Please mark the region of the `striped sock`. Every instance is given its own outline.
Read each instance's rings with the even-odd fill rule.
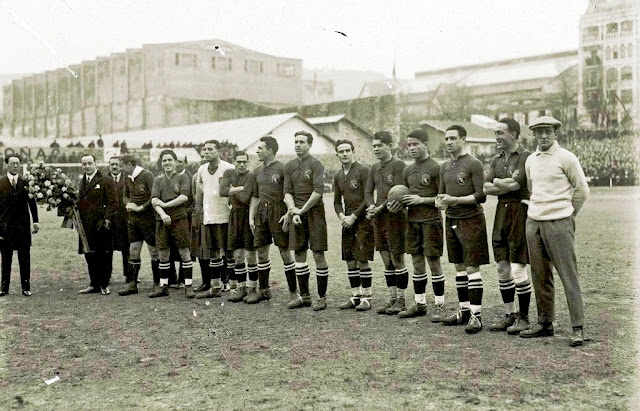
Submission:
[[[184,282],[185,286],[189,286],[192,285],[192,278],[193,262],[190,260],[186,261],[181,261],[181,268],[180,268],[183,279],[184,277]]]
[[[300,295],[305,296],[309,296],[309,281],[310,271],[307,263],[295,263],[295,270],[297,278],[299,285]]]
[[[413,276],[413,282],[415,298],[416,303],[422,304],[426,304],[426,288],[428,281],[428,277],[426,273],[419,273],[415,272]]]
[[[515,282],[512,278],[507,280],[499,280],[499,285],[500,291],[505,308],[505,312],[508,314],[515,313],[515,300],[516,286]]]
[[[211,259],[210,262],[209,266],[210,270],[210,276],[212,280],[221,278],[221,273],[223,266],[223,260],[221,259]]]
[[[482,277],[480,272],[476,272],[474,273],[468,274],[468,290],[470,305],[471,310],[473,314],[479,315],[481,311],[481,307],[483,294],[483,286]]]
[[[386,283],[390,293],[390,297],[393,299],[397,298],[397,292],[396,279],[395,270],[391,270],[385,269],[384,272]]]
[[[284,270],[289,290],[291,293],[295,293],[297,290],[297,285],[295,269],[295,263],[291,262],[293,263],[285,264],[284,266]]]
[[[358,268],[354,268],[356,269],[348,269],[347,273],[350,285],[350,288],[354,289],[355,288],[359,288],[360,286],[360,272]]]
[[[468,278],[466,271],[460,271],[456,273],[456,287],[458,296],[459,304],[462,309],[469,306],[469,294],[468,287],[469,283]]]
[[[531,284],[528,280],[518,284],[516,284],[516,290],[518,297],[519,304],[519,308],[521,316],[528,316],[531,296]]]
[[[163,286],[168,285],[168,281],[170,272],[170,269],[171,263],[168,261],[164,262],[160,262],[159,264],[160,280],[160,285]]]
[[[247,280],[247,272],[246,265],[243,263],[237,263],[234,269],[236,279],[238,283],[238,287],[244,287]]]
[[[319,297],[322,298],[326,296],[328,285],[328,281],[329,271],[328,267],[322,268],[316,268],[316,276],[318,292]]]
[[[444,304],[445,279],[444,273],[435,274],[437,275],[432,274],[432,287],[434,294],[435,300],[435,304],[440,305]]]
[[[372,271],[371,268],[367,268],[363,269],[360,269],[360,274],[362,290],[362,295],[365,296],[371,296],[372,275]]]
[[[262,263],[259,262],[257,266],[258,271],[259,285],[260,289],[269,289],[269,277],[271,266],[270,261],[268,260]]]

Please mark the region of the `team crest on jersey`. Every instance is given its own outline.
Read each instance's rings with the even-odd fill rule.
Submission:
[[[271,180],[274,184],[278,184],[280,181],[280,176],[279,174],[275,174],[271,176]]]
[[[350,182],[350,185],[352,189],[357,189],[358,187],[358,181],[354,179],[353,178]]]
[[[306,180],[310,181],[312,178],[312,171],[309,169],[304,171],[304,176]]]
[[[430,183],[430,175],[428,174],[423,174],[422,177],[421,181],[423,185],[428,186]]]
[[[467,177],[465,173],[463,172],[459,172],[457,176],[457,181],[459,185],[463,185],[466,183]]]
[[[388,184],[391,185],[393,185],[393,174],[388,174],[386,179]]]

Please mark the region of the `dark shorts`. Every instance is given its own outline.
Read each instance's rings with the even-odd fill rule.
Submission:
[[[278,247],[288,248],[289,240],[288,234],[282,230],[282,226],[279,222],[280,218],[287,212],[287,207],[283,202],[275,203],[268,203],[260,200],[255,221],[254,246],[257,248],[269,245],[273,242]]]
[[[324,206],[315,206],[301,216],[302,223],[298,225],[289,224],[289,249],[295,251],[310,249],[313,251],[328,251],[327,229]]]
[[[127,224],[128,238],[130,243],[145,241],[150,246],[156,246],[156,219],[152,216],[146,216],[144,217],[136,217],[130,218]]]
[[[446,239],[449,263],[463,264],[467,267],[478,267],[481,265],[489,264],[489,257],[486,225],[484,213],[474,217],[463,219],[446,218]]]
[[[496,261],[507,260],[514,263],[529,264],[527,243],[525,232],[528,206],[521,202],[499,202],[496,208],[496,211],[492,236],[492,244],[494,255]]]
[[[354,261],[353,260],[362,262],[367,261],[372,261],[374,257],[374,241],[373,226],[369,220],[363,218],[356,221],[352,227],[342,230],[342,260],[345,261]]]
[[[188,248],[190,243],[190,232],[188,219],[184,218],[182,219],[172,220],[170,226],[165,226],[162,221],[156,221],[156,232],[155,234],[156,244],[159,249],[169,249],[173,246],[179,248]]]
[[[406,213],[403,210],[396,213],[392,213],[384,211],[376,217],[373,224],[374,228],[375,244],[376,251],[389,251],[393,254],[405,253],[405,233],[407,221]]]
[[[441,220],[430,222],[408,222],[406,234],[406,253],[413,255],[419,254],[429,257],[441,257],[443,253],[443,248],[444,234]]]
[[[230,219],[228,227],[228,241],[227,245],[230,250],[244,249],[250,251],[255,250],[254,241],[254,237],[249,224],[249,209],[232,209],[230,213]]]
[[[204,226],[207,230],[206,234],[208,235],[207,242],[209,245],[210,250],[228,250],[227,246],[228,234],[228,223],[223,223],[221,224],[208,224]]]

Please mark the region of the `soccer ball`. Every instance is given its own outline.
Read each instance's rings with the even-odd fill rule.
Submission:
[[[409,188],[407,186],[403,185],[394,185],[390,190],[388,194],[388,198],[389,202],[393,201],[402,202],[402,200],[404,196],[409,194],[410,192]]]

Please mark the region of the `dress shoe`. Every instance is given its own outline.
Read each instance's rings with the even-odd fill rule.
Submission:
[[[78,290],[78,294],[84,294],[97,293],[101,291],[92,286],[90,286],[86,288],[79,291]]]
[[[574,328],[571,336],[569,346],[574,347],[582,346],[584,342],[583,329],[581,328]]]
[[[101,288],[101,294],[104,295],[109,295],[110,293],[110,291],[108,287],[103,287],[105,288]]]
[[[31,291],[29,290],[23,290],[22,293],[23,295],[28,297],[32,295]]]
[[[548,337],[554,335],[554,328],[552,324],[543,324],[537,323],[529,329],[520,332],[519,336],[523,338],[529,338]]]

